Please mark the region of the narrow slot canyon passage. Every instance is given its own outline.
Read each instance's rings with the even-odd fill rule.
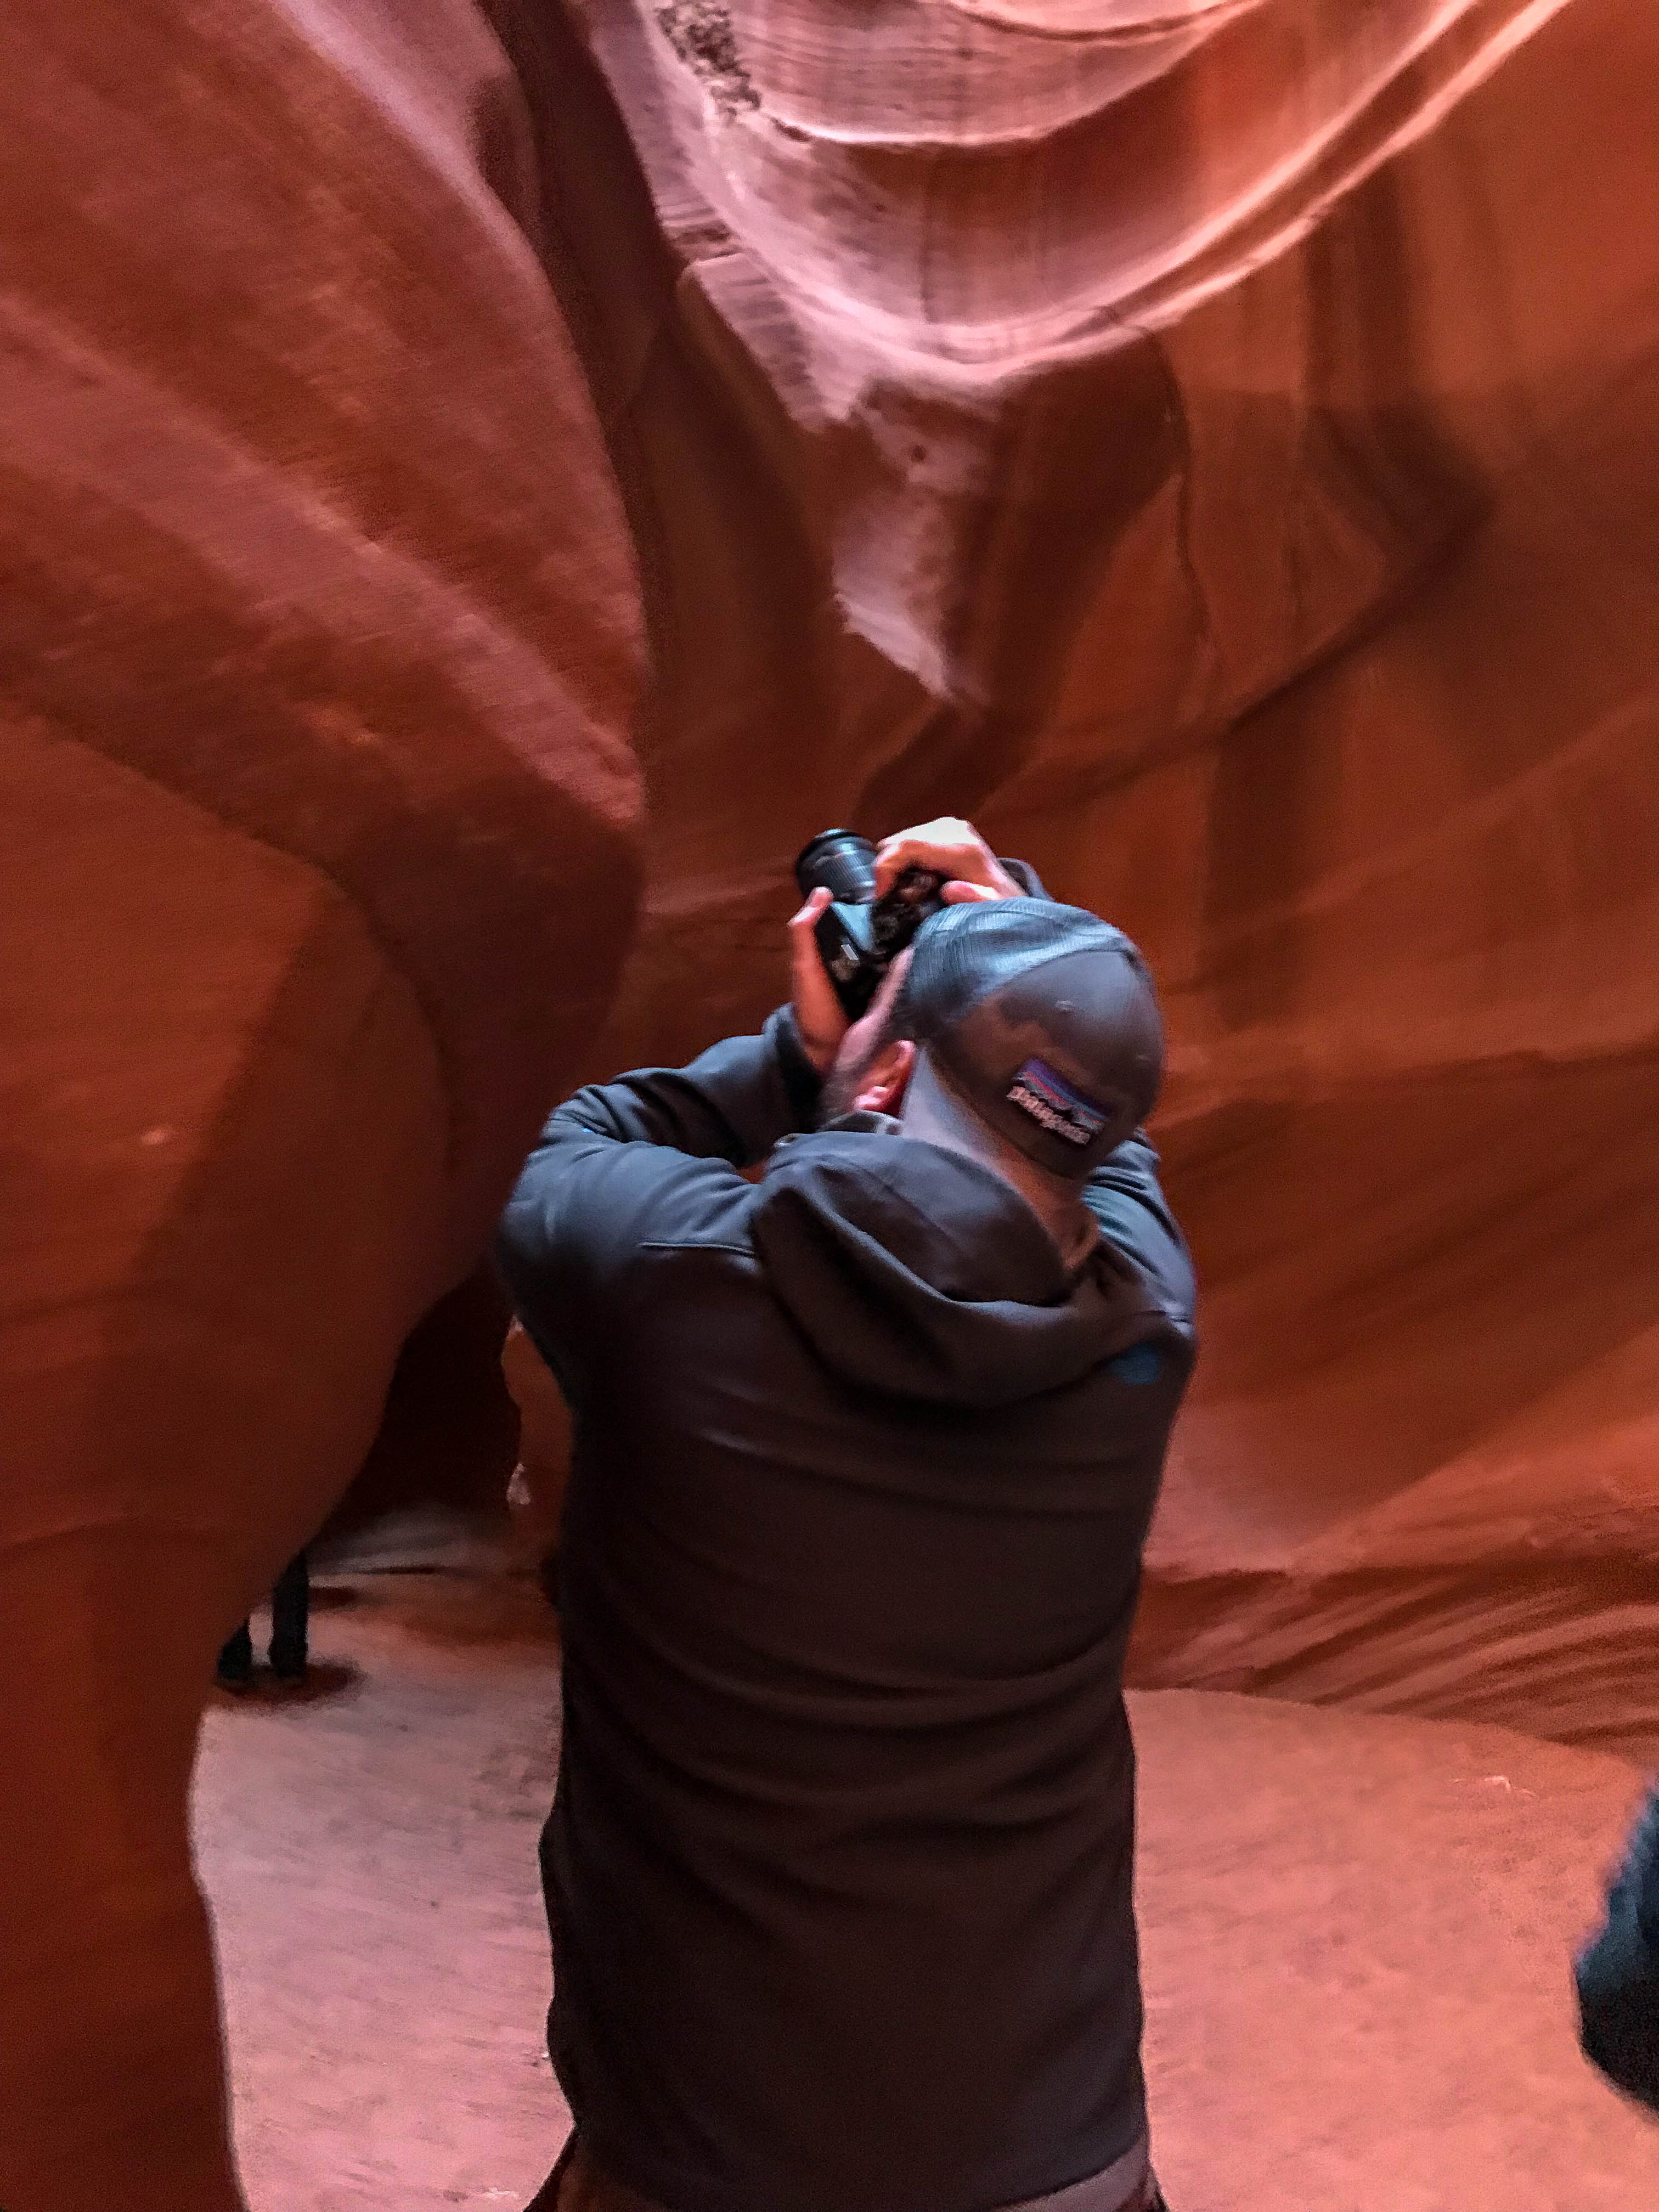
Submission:
[[[528,2212],[572,2126],[547,2045],[553,1966],[538,1858],[569,1704],[558,1846],[560,2062],[589,2159],[558,2210],[805,2212],[1102,2211],[1321,2212],[1659,2212],[1659,1795],[1607,1925],[1629,2049],[1651,2031],[1652,2109],[1627,2102],[1591,1972],[1582,2035],[1573,1972],[1659,1761],[1659,3],[1637,0],[14,0],[0,108],[0,2212]],[[273,1590],[294,1628],[310,1551],[310,1656],[265,1664]],[[1146,2136],[1126,1840],[1133,1824],[1146,2021]],[[866,873],[802,879],[814,846]]]

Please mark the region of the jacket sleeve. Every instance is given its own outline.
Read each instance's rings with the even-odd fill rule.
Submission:
[[[1194,1273],[1186,1243],[1162,1190],[1158,1174],[1158,1155],[1141,1129],[1119,1145],[1089,1177],[1082,1195],[1100,1226],[1103,1241],[1132,1262],[1150,1283],[1168,1320],[1189,1334],[1194,1326],[1196,1294]]]
[[[1659,2112],[1659,1790],[1651,1790],[1629,1842],[1624,1863],[1610,1886],[1605,1923],[1574,1961],[1582,2047],[1587,2056],[1620,2090]]]
[[[746,1195],[739,1171],[763,1158],[781,1135],[811,1127],[821,1085],[786,1006],[772,1015],[761,1035],[727,1039],[681,1070],[642,1069],[578,1091],[551,1115],[520,1176],[496,1235],[495,1257],[519,1316],[574,1404],[605,1337],[606,1297],[617,1278],[643,1244],[718,1239],[722,1221]]]

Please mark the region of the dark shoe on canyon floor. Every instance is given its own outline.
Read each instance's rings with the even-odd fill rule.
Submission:
[[[215,1680],[220,1687],[237,1692],[245,1691],[251,1686],[253,1660],[252,1638],[246,1621],[227,1641],[219,1652],[216,1668]]]

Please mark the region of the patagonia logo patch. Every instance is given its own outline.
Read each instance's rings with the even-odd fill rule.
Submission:
[[[1107,1110],[1074,1089],[1041,1058],[1032,1056],[1022,1065],[1006,1095],[1007,1100],[1044,1128],[1079,1148],[1091,1144],[1107,1123]]]

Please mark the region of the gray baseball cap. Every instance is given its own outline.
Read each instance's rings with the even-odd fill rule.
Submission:
[[[1132,940],[1091,913],[1046,899],[1021,897],[948,907],[919,932],[896,1015],[945,1079],[996,1133],[1040,1167],[1070,1180],[1086,1175],[1137,1127],[1156,1102],[1164,1067],[1164,1030],[1148,968]]]

